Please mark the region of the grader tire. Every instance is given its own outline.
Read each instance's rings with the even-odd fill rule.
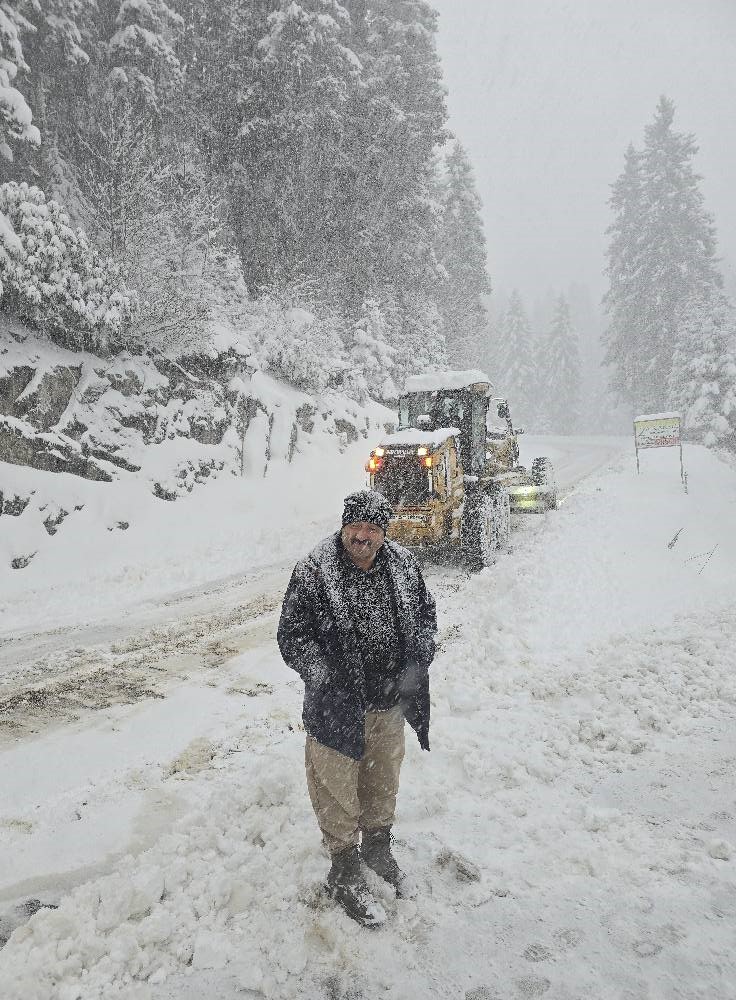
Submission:
[[[495,523],[493,505],[489,497],[484,494],[476,497],[466,498],[461,525],[461,539],[464,561],[471,571],[476,571],[493,564],[497,543],[494,529]]]

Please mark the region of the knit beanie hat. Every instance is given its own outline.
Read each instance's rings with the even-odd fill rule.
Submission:
[[[352,524],[358,522],[374,523],[386,533],[393,510],[386,497],[374,490],[366,489],[352,493],[345,498],[342,525]]]

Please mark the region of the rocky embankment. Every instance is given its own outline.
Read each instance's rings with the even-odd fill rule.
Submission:
[[[123,353],[110,358],[65,350],[6,318],[0,316],[0,462],[45,472],[42,490],[17,487],[18,478],[7,474],[0,478],[0,517],[38,517],[50,539],[71,511],[64,506],[70,490],[54,488],[64,474],[110,485],[135,479],[161,501],[171,502],[221,476],[264,477],[273,463],[291,462],[295,455],[312,447],[342,449],[391,416],[379,405],[366,409],[337,394],[313,398],[252,368],[248,358],[231,349],[224,353],[180,358]],[[11,550],[4,555],[14,569],[24,569],[36,553]],[[124,530],[130,525],[121,522],[111,526]]]

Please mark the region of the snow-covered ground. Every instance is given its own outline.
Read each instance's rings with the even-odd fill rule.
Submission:
[[[676,451],[645,452],[639,477],[629,441],[524,438],[524,460],[547,453],[558,469],[561,509],[522,520],[495,566],[474,576],[430,565],[426,571],[439,605],[442,646],[433,668],[432,752],[424,755],[409,738],[397,819],[397,854],[422,885],[416,902],[385,900],[390,922],[378,932],[361,929],[324,899],[319,887],[326,865],[303,783],[300,681],[281,664],[274,641],[279,599],[291,562],[337,522],[342,494],[361,484],[365,444],[252,486],[212,487],[165,508],[167,516],[136,539],[112,531],[104,562],[109,573],[64,572],[63,562],[4,596],[3,679],[37,687],[43,696],[7,701],[0,740],[0,938],[17,927],[0,954],[0,996],[5,1000],[232,997],[497,1000],[543,996],[556,1000],[729,1000],[736,995],[733,937],[736,918],[736,798],[733,792],[736,619],[736,472],[700,447],[685,448],[690,493],[682,491]],[[27,920],[36,900],[51,905]]]
[[[265,479],[226,477],[168,504],[151,496],[147,483],[119,482],[113,487],[66,474],[53,476],[33,469],[1,463],[5,494],[32,494],[34,506],[43,505],[51,477],[56,504],[71,512],[52,540],[24,570],[10,570],[8,557],[0,565],[0,639],[76,626],[102,625],[101,636],[117,625],[123,632],[131,627],[126,619],[159,621],[162,595],[180,600],[210,590],[215,582],[229,589],[275,568],[282,570],[339,523],[344,494],[365,485],[364,464],[374,442],[362,439],[338,455],[335,449],[295,456],[291,465],[273,463]],[[623,447],[621,439],[600,437],[578,439],[522,437],[522,460],[528,463],[538,454],[547,454],[554,462],[563,495]],[[0,545],[30,551],[39,544],[33,533],[45,534],[38,518],[33,522],[26,515],[1,521]],[[58,648],[59,636],[55,630],[52,645]]]

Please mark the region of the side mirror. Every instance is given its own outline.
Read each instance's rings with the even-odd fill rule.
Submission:
[[[522,427],[517,427],[515,428],[514,429],[514,434],[517,436],[524,434],[524,428]]]

